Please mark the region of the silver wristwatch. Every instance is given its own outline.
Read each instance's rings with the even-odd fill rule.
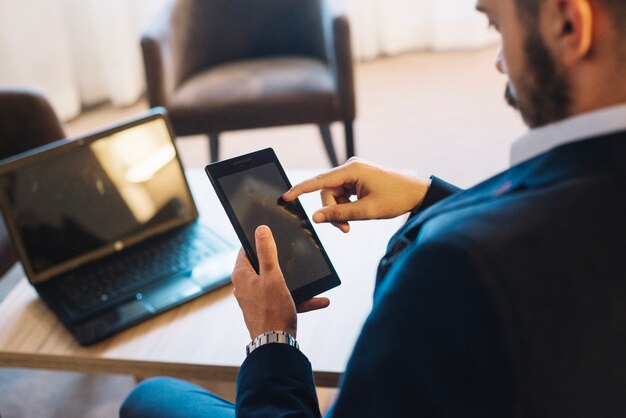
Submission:
[[[272,343],[277,343],[286,344],[299,349],[299,345],[297,341],[291,335],[286,332],[282,331],[267,331],[253,339],[246,347],[246,354],[248,355],[258,348],[264,345]]]

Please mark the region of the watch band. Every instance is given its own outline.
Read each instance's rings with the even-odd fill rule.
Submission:
[[[299,349],[299,345],[295,338],[288,333],[283,331],[267,331],[253,339],[246,347],[246,353],[247,355],[251,354],[254,350],[264,345],[272,343],[277,343],[286,344]]]

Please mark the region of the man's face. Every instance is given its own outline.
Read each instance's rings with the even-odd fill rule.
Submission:
[[[535,19],[521,18],[515,0],[478,0],[477,8],[486,14],[490,22],[502,36],[502,46],[498,54],[496,65],[497,69],[509,77],[505,92],[505,98],[510,105],[519,110],[526,124],[532,128],[541,126],[566,118],[570,102],[568,81],[562,70],[552,57],[541,36],[539,16]]]

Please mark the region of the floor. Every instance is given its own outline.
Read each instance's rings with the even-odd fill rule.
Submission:
[[[424,176],[435,174],[462,187],[468,187],[507,167],[510,141],[525,130],[518,116],[504,104],[503,95],[505,79],[496,73],[493,64],[496,50],[489,50],[471,53],[417,53],[360,64],[356,69],[357,82],[358,118],[355,125],[357,154],[363,158],[388,167],[412,169]],[[133,378],[126,376],[101,376],[58,372],[0,369],[0,418],[86,418],[115,417],[121,402],[134,385]],[[222,136],[222,159],[269,146],[273,147],[286,168],[309,168],[328,169],[329,165],[316,126],[303,126],[227,133]],[[142,101],[128,109],[114,109],[106,105],[85,113],[68,124],[68,131],[75,136],[141,112],[148,106]],[[202,167],[208,162],[208,147],[204,137],[179,138],[178,144],[184,165],[188,167]],[[337,124],[333,129],[335,145],[340,156],[344,154],[342,128]],[[322,404],[327,405],[333,397],[333,392],[322,392]],[[0,288],[0,299],[8,286],[5,282]],[[232,388],[221,388],[232,395]]]

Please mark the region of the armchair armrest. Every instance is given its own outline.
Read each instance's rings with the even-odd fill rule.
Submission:
[[[141,40],[141,44],[144,61],[144,65],[147,87],[147,95],[150,106],[162,106],[167,107],[170,99],[176,87],[177,82],[176,66],[174,52],[171,46],[175,41],[172,36],[174,19],[173,20],[174,8],[174,3],[170,2],[167,6],[162,9],[149,23],[143,30]]]
[[[336,16],[333,21],[333,41],[335,58],[337,75],[337,83],[339,92],[342,102],[343,116],[345,121],[351,121],[355,119],[356,113],[353,61],[351,43],[350,26],[347,17],[343,16]]]

